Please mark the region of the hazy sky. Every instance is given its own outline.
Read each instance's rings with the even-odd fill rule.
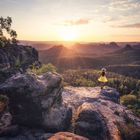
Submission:
[[[18,35],[18,39],[31,40],[42,40],[46,41],[61,40],[65,40],[88,41],[140,41],[140,0],[0,0],[0,16],[6,17],[11,16],[13,20],[13,28],[17,31]]]

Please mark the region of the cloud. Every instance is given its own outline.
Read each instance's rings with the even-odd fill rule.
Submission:
[[[118,17],[114,16],[115,17],[111,16],[104,16],[103,18],[103,22],[107,23],[110,22],[118,21],[120,19],[119,15]]]
[[[123,0],[112,0],[111,4],[110,2],[110,7],[108,7],[112,10],[115,9],[124,11],[125,10],[136,9],[140,8],[140,2],[139,1],[135,1]]]
[[[89,24],[90,23],[90,19],[86,19],[82,18],[84,19],[71,20],[68,20],[64,21],[63,25],[69,25],[67,26],[71,25],[70,26],[78,25],[82,25]]]
[[[132,24],[128,24],[116,26],[111,26],[113,27],[126,28],[140,28],[140,23],[136,23]]]

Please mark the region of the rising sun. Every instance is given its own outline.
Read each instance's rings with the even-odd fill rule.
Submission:
[[[77,36],[77,32],[75,28],[71,27],[64,27],[58,30],[59,37],[61,40],[68,41],[74,41],[75,40]]]

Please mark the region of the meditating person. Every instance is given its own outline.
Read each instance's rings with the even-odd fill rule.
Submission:
[[[101,89],[105,88],[104,87],[106,82],[108,82],[106,75],[106,69],[104,68],[101,69],[101,74],[99,78],[98,79],[99,83],[100,81]]]

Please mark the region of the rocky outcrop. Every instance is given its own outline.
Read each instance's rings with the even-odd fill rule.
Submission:
[[[81,105],[78,109],[78,118],[76,119],[75,128],[75,133],[86,136],[87,137],[91,139],[92,140],[109,140],[108,131],[108,129],[102,116],[96,107],[91,105],[90,103],[85,103]]]
[[[25,71],[28,67],[34,63],[37,65],[40,65],[40,62],[38,60],[38,52],[33,48],[29,46],[15,45],[9,45],[11,46],[4,47],[2,48],[1,46],[0,51],[0,83],[2,83],[3,82],[14,74],[16,74],[16,73]]]
[[[30,127],[39,128],[43,128],[48,131],[52,131],[52,132],[64,130],[69,126],[71,118],[71,113],[72,115],[71,109],[66,107],[67,106],[62,105],[62,96],[61,96],[63,88],[62,85],[62,79],[60,75],[55,73],[53,74],[49,72],[42,75],[38,76],[31,74],[25,73],[27,74],[17,74],[8,79],[7,81],[0,85],[0,93],[8,96],[10,100],[9,107],[10,105],[10,111],[12,114],[14,123]]]
[[[91,140],[120,140],[124,139],[122,135],[122,131],[123,129],[124,128],[120,129],[120,124],[127,127],[128,123],[129,124],[133,125],[133,127],[140,130],[140,119],[134,116],[132,112],[129,111],[123,106],[118,103],[119,98],[119,94],[115,89],[108,87],[102,90],[98,87],[93,88],[91,87],[66,87],[63,93],[63,99],[65,103],[73,108],[73,130],[75,133],[88,138]],[[137,135],[140,135],[140,131],[137,131]]]
[[[72,112],[71,108],[69,108],[66,106],[60,106],[56,107],[57,106],[53,107],[52,107],[50,112],[48,113],[47,111],[46,114],[42,117],[44,117],[46,127],[48,128],[46,129],[54,132],[55,130],[56,132],[61,130],[65,130],[69,127],[71,119],[72,119]]]
[[[0,70],[6,70],[10,68],[10,69],[14,67],[20,67],[24,69],[28,67],[30,65],[36,61],[38,61],[38,53],[35,49],[30,46],[15,45],[11,45],[7,47],[0,48]]]
[[[6,136],[0,137],[0,140],[46,140],[54,134],[50,133],[45,133],[45,131],[40,129],[31,129],[23,127],[20,128],[20,133],[16,136]]]
[[[53,135],[53,136],[48,139],[49,140],[89,140],[89,139],[75,134],[68,132],[59,132]]]
[[[17,74],[7,80],[7,81],[0,85],[0,93],[6,95],[10,98],[10,102],[9,106],[14,119],[12,124],[17,124],[21,127],[26,126],[14,139],[16,140],[20,139],[27,140],[47,140],[45,139],[56,140],[62,138],[67,140],[69,138],[73,139],[86,140],[86,138],[92,140],[122,140],[129,139],[124,129],[129,125],[133,125],[133,129],[136,133],[136,138],[132,133],[132,138],[130,135],[130,140],[139,139],[140,129],[140,119],[136,117],[129,111],[123,106],[119,104],[119,93],[114,89],[109,87],[105,87],[102,91],[99,87],[65,87],[63,91],[62,79],[59,74],[49,72],[39,76],[32,74],[24,73],[26,74]],[[64,131],[63,130],[72,132],[74,133],[64,132],[53,134],[51,134],[55,132]],[[3,140],[12,140],[12,138],[7,139],[5,136]],[[73,112],[73,117],[71,122],[72,110]],[[35,130],[31,129],[32,126]],[[71,126],[69,128],[70,122]],[[137,131],[135,131],[136,127]]]
[[[21,128],[21,131],[19,135],[14,137],[0,137],[0,140],[89,140],[89,139],[75,134],[73,133],[67,132],[63,132],[53,133],[55,134],[51,133],[44,133],[46,132],[40,129],[33,129]]]
[[[26,73],[26,69],[35,62],[38,66],[38,54],[36,50],[30,47],[20,45],[15,47],[14,45],[0,49],[0,94],[6,95],[10,98],[9,107],[10,111],[13,117],[13,124],[17,124],[19,126],[19,130],[17,136],[11,137],[1,137],[0,140],[48,140],[67,139],[80,140],[124,140],[128,139],[131,140],[140,139],[140,119],[134,116],[132,112],[128,111],[125,107],[119,104],[119,93],[114,89],[109,87],[105,87],[102,91],[99,87],[65,87],[63,91],[62,77],[58,74],[49,72],[39,76],[30,73]],[[131,126],[131,132],[129,135],[130,130],[128,130],[128,125]],[[59,131],[68,131],[73,132],[73,133]],[[52,134],[56,132],[60,133]]]

